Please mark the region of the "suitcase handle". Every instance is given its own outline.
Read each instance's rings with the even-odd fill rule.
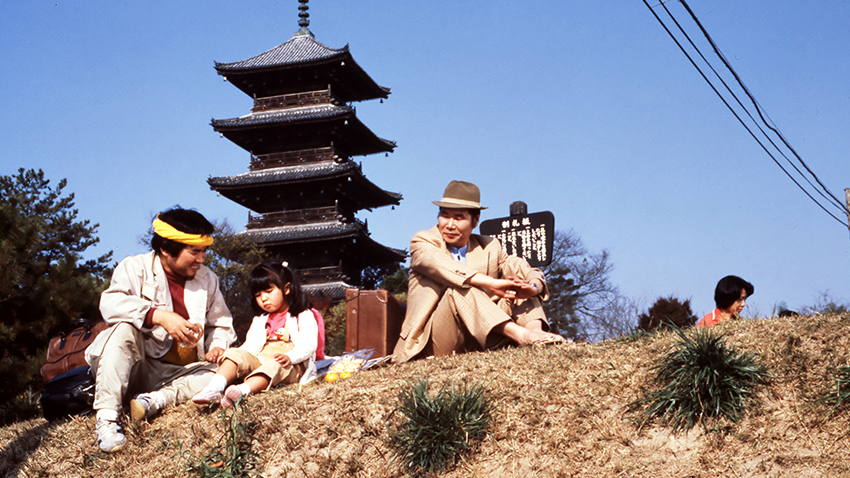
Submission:
[[[347,293],[346,298],[346,302],[356,299],[359,297],[361,290],[352,288],[347,290],[351,292],[350,297]],[[383,303],[387,303],[389,299],[389,295],[388,291],[385,297],[380,294],[375,294],[375,298],[379,301]],[[375,291],[383,290],[385,289],[378,289]]]

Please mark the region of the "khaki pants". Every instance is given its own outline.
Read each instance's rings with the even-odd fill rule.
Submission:
[[[274,351],[269,351],[269,353],[265,353],[269,347],[265,347],[259,355],[263,358],[262,362],[257,356],[238,348],[233,348],[226,350],[221,361],[225,359],[230,360],[237,366],[237,373],[236,380],[243,380],[255,375],[263,375],[268,378],[270,382],[266,390],[281,383],[288,384],[297,383],[306,371],[306,365],[303,363],[295,364],[285,368],[280,365],[273,357]]]
[[[165,399],[166,406],[179,404],[186,401],[202,390],[214,375],[217,368],[217,364],[206,362],[197,362],[183,366],[171,364],[145,355],[142,333],[130,323],[118,323],[103,332],[110,335],[102,344],[101,350],[92,350],[92,373],[96,380],[95,395],[93,406],[95,410],[108,409],[120,411],[122,404],[136,394],[154,391],[160,392]]]
[[[544,330],[548,330],[548,323],[540,300],[536,297],[523,300],[500,299],[496,303],[483,291],[475,287],[468,288],[447,288],[440,299],[431,317],[431,338],[422,353],[426,355],[444,356],[462,352],[487,350],[502,347],[511,341],[502,335],[491,335],[492,328],[511,320],[523,327],[535,320],[542,320]]]

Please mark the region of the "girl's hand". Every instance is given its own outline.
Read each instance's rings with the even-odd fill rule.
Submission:
[[[205,358],[208,362],[217,363],[223,354],[225,350],[220,347],[213,347],[210,351],[206,353]]]
[[[289,356],[285,354],[281,354],[279,353],[274,355],[274,359],[283,367],[285,368],[290,366],[291,364],[291,360]]]

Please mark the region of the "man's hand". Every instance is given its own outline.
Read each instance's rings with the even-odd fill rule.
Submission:
[[[540,285],[535,282],[528,281],[514,277],[509,277],[508,279],[513,281],[516,288],[514,290],[515,295],[514,298],[519,299],[526,299],[538,295],[541,289]]]
[[[188,321],[178,314],[174,312],[161,309],[155,309],[152,318],[153,324],[162,326],[171,337],[180,343],[186,345],[195,345],[201,337],[202,330],[199,326]]]
[[[491,294],[501,298],[514,299],[526,299],[538,295],[542,285],[514,277],[510,277],[503,279],[498,279],[490,277],[484,274],[474,274],[469,280],[470,285],[477,287]]]
[[[291,360],[289,356],[285,354],[279,353],[273,355],[273,358],[284,368],[288,368],[291,364]]]
[[[210,351],[206,353],[205,358],[209,362],[214,363],[218,363],[218,360],[222,357],[224,353],[224,349],[220,347],[213,347]]]
[[[492,295],[496,295],[498,297],[512,299],[516,296],[517,285],[512,279],[497,279],[480,273],[476,273],[469,278],[469,284],[479,288]]]

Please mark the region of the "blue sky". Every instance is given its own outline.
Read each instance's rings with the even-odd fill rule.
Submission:
[[[757,288],[745,313],[769,314],[779,301],[795,308],[813,304],[824,291],[843,302],[850,299],[850,232],[797,189],[722,104],[641,1],[592,2],[480,0],[441,2],[312,0],[309,25],[317,40],[336,49],[348,43],[355,59],[379,84],[393,88],[389,101],[357,104],[358,117],[379,136],[398,142],[395,153],[361,158],[366,176],[382,188],[403,194],[402,206],[361,213],[376,241],[405,250],[413,233],[436,222],[435,201],[452,178],[473,181],[481,187],[486,219],[507,215],[510,202],[525,200],[531,211],[553,211],[557,229],[573,229],[593,252],[608,248],[615,268],[610,279],[625,295],[649,303],[659,296],[690,298],[697,315],[713,309],[713,287],[724,274],[739,274]],[[54,183],[66,177],[81,217],[100,224],[101,243],[91,254],[113,250],[116,260],[147,249],[138,242],[154,213],[179,203],[243,230],[248,211],[208,189],[206,178],[246,172],[249,154],[213,132],[209,121],[248,114],[252,100],[215,73],[213,63],[243,60],[287,41],[297,29],[297,1],[68,2],[4,1],[0,19],[0,59],[5,67],[0,79],[0,174],[12,174],[19,168],[41,168]],[[690,0],[691,7],[779,129],[829,189],[841,199],[850,183],[850,52],[850,2],[746,1],[727,2]],[[666,4],[683,22],[686,13],[677,1]],[[683,25],[696,40],[699,31],[690,23]]]

